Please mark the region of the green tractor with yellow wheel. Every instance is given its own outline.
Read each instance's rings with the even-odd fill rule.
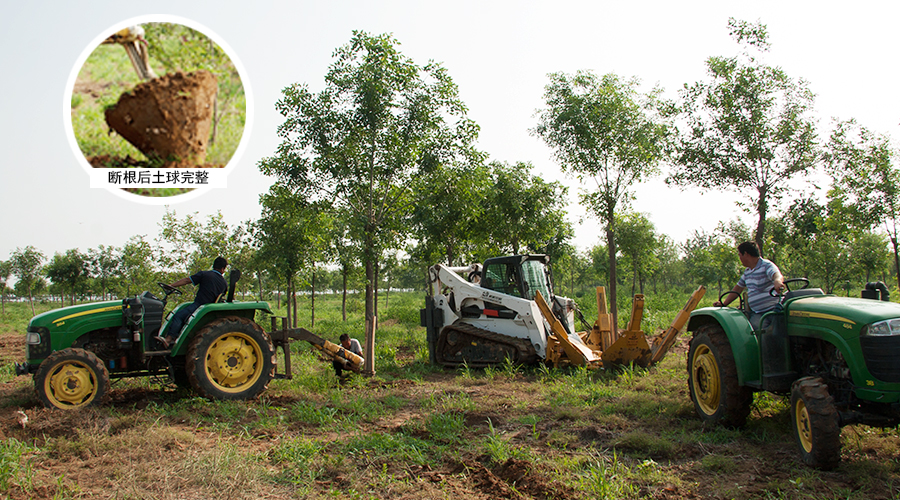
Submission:
[[[151,376],[167,377],[183,386],[190,386],[203,397],[222,400],[249,399],[264,391],[276,373],[275,348],[270,337],[254,320],[258,311],[271,312],[267,302],[233,302],[234,286],[240,276],[239,272],[231,271],[227,296],[222,301],[201,306],[186,320],[180,333],[168,331],[172,314],[189,303],[178,304],[166,317],[165,310],[170,295],[182,292],[161,282],[164,297],[160,298],[147,291],[133,297],[61,308],[35,316],[28,324],[26,336],[26,362],[15,365],[17,375],[33,374],[36,393],[41,402],[49,408],[70,409],[97,404],[107,395],[111,379]],[[179,338],[175,344],[164,349],[154,337],[168,335]]]
[[[748,310],[742,297],[739,307],[707,307],[693,311],[687,327],[693,334],[688,357],[688,384],[694,408],[702,420],[732,427],[742,427],[749,416],[754,392],[765,391],[790,397],[792,430],[805,464],[824,470],[834,469],[841,460],[841,428],[846,425],[859,424],[880,427],[893,427],[900,424],[900,327],[900,304],[890,302],[888,290],[883,283],[868,283],[860,298],[839,297],[808,286],[809,280],[798,278],[784,281],[787,289],[776,308],[762,317],[759,330],[753,330],[748,319]]]

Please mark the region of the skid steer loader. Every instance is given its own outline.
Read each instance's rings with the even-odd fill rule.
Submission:
[[[484,263],[455,268],[439,264],[429,268],[429,287],[425,308],[421,310],[421,323],[426,329],[431,363],[451,367],[485,367],[506,363],[531,364],[543,361],[557,367],[571,365],[595,368],[632,363],[646,367],[661,360],[705,292],[705,287],[698,288],[673,323],[660,337],[649,343],[640,328],[643,311],[643,295],[635,295],[631,318],[626,329],[621,331],[616,328],[607,310],[605,288],[597,287],[598,319],[591,325],[586,323],[571,299],[553,294],[549,255],[516,255],[488,259]],[[578,333],[575,323],[577,317],[586,329]]]

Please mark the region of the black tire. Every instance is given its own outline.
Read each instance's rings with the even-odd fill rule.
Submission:
[[[66,348],[51,354],[41,363],[34,377],[35,390],[38,398],[46,408],[75,409],[98,404],[105,398],[110,386],[109,373],[103,363],[94,353],[78,348]]]
[[[275,373],[275,352],[271,341],[266,333],[252,320],[239,317],[229,317],[214,321],[205,326],[190,343],[187,354],[186,363],[187,375],[191,385],[202,397],[221,400],[235,400],[252,399],[265,390]]]
[[[705,421],[718,423],[727,427],[740,427],[744,425],[749,414],[753,396],[752,389],[739,384],[734,356],[726,334],[717,323],[699,326],[691,342],[687,365],[690,396],[698,415]]]
[[[829,394],[827,385],[821,378],[805,377],[793,382],[791,393],[791,420],[793,424],[795,438],[799,448],[803,462],[812,467],[823,470],[833,470],[841,461],[841,447],[839,417],[835,407],[833,397]]]

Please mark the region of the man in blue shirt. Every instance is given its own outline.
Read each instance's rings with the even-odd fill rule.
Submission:
[[[217,257],[214,261],[212,270],[198,272],[191,276],[180,279],[169,286],[176,288],[188,284],[192,284],[198,287],[194,302],[178,310],[172,318],[165,338],[155,337],[165,349],[169,349],[177,340],[184,322],[196,309],[202,305],[215,302],[227,290],[227,283],[224,276],[224,272],[228,261],[222,257]]]
[[[783,277],[776,265],[767,259],[761,258],[756,243],[747,241],[742,243],[737,247],[741,263],[746,269],[736,285],[723,301],[716,301],[713,306],[726,306],[741,294],[744,290],[748,290],[748,301],[751,314],[749,320],[754,330],[758,330],[760,326],[759,322],[763,314],[772,310],[779,302],[779,297],[774,297],[769,293],[773,289],[780,291],[784,289]]]

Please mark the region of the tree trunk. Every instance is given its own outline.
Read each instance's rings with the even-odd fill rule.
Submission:
[[[368,376],[373,376],[375,372],[375,361],[374,359],[376,322],[377,318],[374,305],[375,299],[375,295],[374,288],[376,284],[375,269],[374,243],[371,228],[367,228],[366,233],[364,247],[366,281],[365,314],[366,327],[365,364],[364,374]]]
[[[376,317],[379,315],[379,301],[380,279],[380,266],[377,261],[374,265],[374,313]]]
[[[618,330],[617,315],[617,294],[616,255],[616,248],[614,228],[614,220],[613,211],[611,208],[607,215],[607,239],[609,266],[610,310],[612,317],[612,323],[613,333],[616,334]]]
[[[347,297],[348,273],[346,266],[344,266],[342,272],[342,318],[345,323],[347,320],[347,313],[346,309]]]
[[[758,187],[759,196],[757,204],[757,208],[759,217],[755,235],[755,241],[759,249],[760,257],[764,256],[763,249],[764,251],[763,243],[765,234],[765,230],[767,211],[767,185]]]
[[[287,324],[290,328],[292,324],[291,321],[291,309],[290,302],[289,298],[286,302],[286,314]],[[290,277],[287,281],[286,292],[290,297],[291,284],[291,280]],[[278,295],[279,301],[278,308],[280,308],[280,299],[281,293],[280,290]]]
[[[900,288],[900,253],[898,253],[898,243],[897,234],[895,233],[891,235],[891,242],[893,247],[894,253],[895,270],[897,274],[898,286]]]
[[[292,282],[291,289],[292,290],[291,297],[291,302],[293,306],[293,328],[297,328],[298,324],[298,312],[297,297],[297,293],[296,284],[292,278]]]
[[[310,303],[311,319],[310,328],[314,328],[315,324],[315,303],[316,281],[316,269],[314,264],[312,268],[311,291],[311,305]]]

